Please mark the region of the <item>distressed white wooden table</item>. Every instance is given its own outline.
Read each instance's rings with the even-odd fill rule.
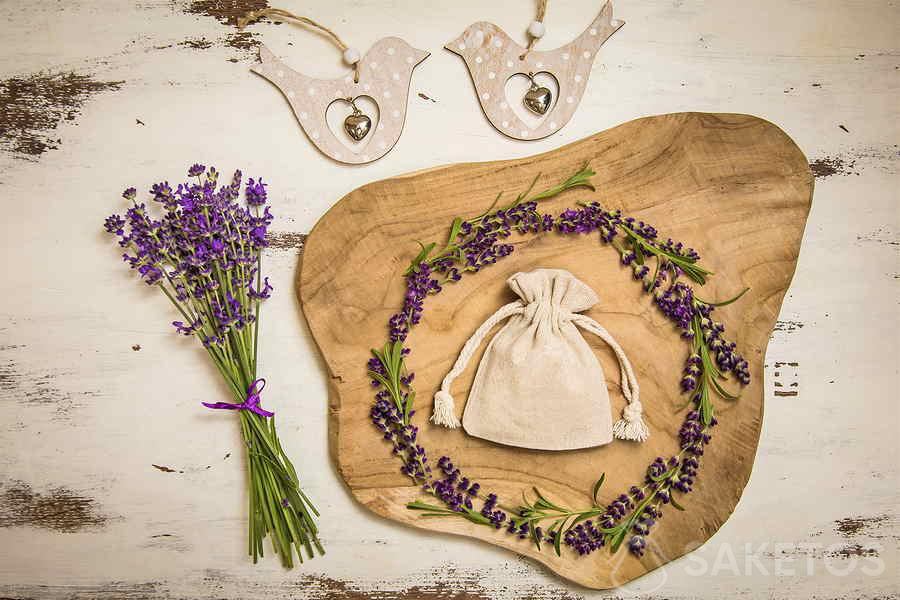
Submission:
[[[900,225],[898,186],[900,10],[895,2],[862,1],[618,0],[615,13],[627,24],[602,50],[580,110],[568,127],[549,139],[528,144],[503,138],[484,121],[461,60],[440,47],[479,18],[521,33],[533,16],[530,2],[286,2],[284,6],[331,25],[360,49],[387,34],[434,53],[414,74],[407,127],[394,152],[372,166],[348,167],[329,162],[306,140],[278,91],[248,71],[260,40],[302,72],[327,78],[341,73],[338,53],[326,40],[290,26],[260,25],[241,35],[232,24],[235,13],[265,5],[265,0],[6,1],[0,7],[0,192],[5,265],[0,290],[0,594],[12,598],[594,598],[613,597],[694,598],[883,598],[900,594],[898,579],[898,300]],[[333,468],[327,450],[325,376],[292,290],[302,236],[337,198],[365,182],[444,163],[518,157],[547,150],[641,115],[684,110],[744,112],[764,117],[783,127],[811,157],[817,188],[797,273],[766,359],[768,387],[764,428],[753,476],[734,515],[706,546],[625,588],[602,594],[568,586],[529,561],[471,540],[424,534],[375,518],[353,503]],[[167,305],[130,279],[99,223],[123,205],[118,193],[129,183],[143,189],[158,177],[174,180],[194,161],[266,177],[279,219],[267,263],[278,291],[264,312],[261,361],[273,385],[265,403],[279,412],[282,437],[319,509],[327,555],[286,573],[273,558],[253,567],[245,555],[244,481],[237,428],[229,418],[198,409],[198,401],[225,397],[211,368],[193,345],[171,333]],[[565,44],[595,16],[599,1],[550,2],[544,48]]]

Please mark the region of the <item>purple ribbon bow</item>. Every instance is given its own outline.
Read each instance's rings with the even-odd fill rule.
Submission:
[[[272,417],[275,413],[263,409],[259,406],[260,400],[260,395],[266,384],[265,379],[259,378],[252,383],[247,391],[247,396],[244,402],[239,404],[235,403],[220,402],[212,403],[202,402],[203,406],[213,409],[240,410],[248,410],[263,417]]]

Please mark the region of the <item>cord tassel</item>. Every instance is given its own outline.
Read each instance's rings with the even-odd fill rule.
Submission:
[[[613,427],[613,433],[616,438],[626,440],[642,442],[649,438],[649,430],[642,418],[642,406],[640,401],[635,400],[626,405],[623,411],[623,418],[615,423]]]
[[[455,413],[455,402],[451,394],[443,390],[439,390],[435,395],[434,400],[434,411],[431,420],[434,424],[446,427],[452,429],[458,428],[461,424]]]

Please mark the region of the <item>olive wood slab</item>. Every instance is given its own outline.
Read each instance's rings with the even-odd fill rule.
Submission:
[[[592,588],[615,588],[682,555],[709,539],[732,513],[749,478],[758,443],[763,411],[763,363],[766,347],[794,271],[813,191],[813,179],[804,155],[784,132],[767,121],[749,115],[680,113],[638,119],[544,154],[516,160],[451,165],[369,184],[346,195],[318,223],[306,241],[298,283],[301,304],[328,370],[331,448],[340,473],[355,498],[378,515],[416,527],[474,537],[533,558],[565,578]],[[715,401],[720,423],[704,458],[694,491],[681,500],[687,511],[668,510],[652,532],[644,558],[632,557],[624,547],[614,556],[604,549],[583,558],[565,550],[559,558],[547,547],[539,553],[529,541],[459,519],[424,519],[404,505],[423,496],[399,470],[400,464],[368,419],[373,393],[365,368],[370,348],[384,344],[388,317],[399,309],[404,291],[403,271],[419,249],[415,241],[444,241],[453,217],[481,214],[502,190],[510,200],[540,171],[539,190],[563,180],[589,160],[598,191],[569,191],[543,207],[554,213],[579,201],[595,200],[655,225],[662,234],[695,247],[714,274],[698,295],[707,300],[729,298],[747,286],[751,289],[741,300],[716,312],[749,362],[753,379],[736,402]],[[602,471],[607,475],[600,496],[604,504],[642,479],[653,458],[677,452],[677,434],[687,408],[678,386],[688,349],[673,327],[641,291],[614,251],[591,236],[540,235],[514,239],[513,255],[428,299],[424,318],[409,337],[409,368],[416,372],[417,410],[414,420],[432,463],[446,453],[469,476],[513,506],[534,484],[553,500],[576,509],[589,506],[591,485]],[[432,397],[466,339],[496,308],[512,299],[504,280],[514,272],[539,267],[566,268],[597,291],[602,301],[587,313],[613,333],[634,363],[651,437],[643,444],[619,441],[598,448],[563,452],[532,451],[502,446],[429,424]],[[599,340],[586,336],[603,365],[615,417],[623,405],[613,353]],[[483,347],[453,387],[460,415]]]

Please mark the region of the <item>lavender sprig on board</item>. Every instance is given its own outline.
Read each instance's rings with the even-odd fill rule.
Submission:
[[[389,343],[369,361],[369,372],[378,391],[371,418],[405,464],[401,471],[444,505],[416,501],[406,505],[426,517],[459,516],[524,538],[529,536],[539,549],[542,543],[551,543],[559,554],[564,543],[582,556],[607,545],[614,553],[627,539],[630,552],[640,557],[646,548],[646,537],[661,516],[664,504],[683,510],[673,495],[690,493],[706,446],[711,440],[711,430],[716,424],[710,392],[729,399],[736,398],[718,382],[730,372],[744,385],[749,382],[748,362],[735,352],[735,344],[723,338],[724,326],[710,318],[714,308],[736,301],[745,291],[724,303],[707,303],[695,297],[691,287],[678,279],[683,276],[702,286],[711,272],[700,266],[698,252],[670,239],[660,241],[655,227],[622,215],[620,211],[607,211],[597,202],[566,210],[556,217],[537,212],[538,202],[571,188],[589,187],[593,171],[585,167],[560,185],[528,198],[534,183],[508,206],[489,210],[473,219],[454,219],[447,242],[440,251],[436,243],[424,245],[406,272],[407,288],[403,309],[389,319]],[[516,508],[500,506],[496,493],[481,494],[479,485],[464,477],[447,456],[437,462],[441,477],[435,478],[424,449],[417,441],[418,429],[409,422],[414,395],[404,359],[411,351],[403,345],[411,327],[420,322],[427,296],[441,292],[444,283],[459,281],[465,273],[477,272],[512,253],[515,247],[503,241],[513,233],[532,234],[554,230],[560,234],[599,234],[600,241],[616,248],[622,261],[665,316],[671,320],[691,346],[680,384],[683,392],[689,393],[696,410],[689,411],[680,431],[680,450],[667,460],[660,457],[649,466],[642,486],[633,486],[604,507],[597,504],[597,496],[605,478],[602,474],[592,490],[593,505],[586,509],[570,510],[550,501],[535,488],[536,499]],[[655,267],[652,273],[648,261],[652,260]],[[545,531],[540,524],[550,523]]]
[[[294,551],[302,563],[304,550],[310,558],[323,551],[314,519],[319,514],[300,488],[296,471],[280,444],[274,424],[274,414],[260,406],[265,380],[258,377],[258,328],[261,304],[274,290],[261,271],[262,250],[267,246],[266,233],[273,218],[267,205],[266,183],[250,178],[244,187],[245,204],[239,201],[243,175],[238,170],[226,184],[217,187],[219,172],[196,163],[188,169],[190,180],[173,187],[166,181],[154,184],[149,191],[156,211],[150,210],[145,202],[138,202],[136,188],[128,188],[122,196],[132,204],[123,215],[114,214],[106,219],[105,229],[118,238],[124,260],[148,286],[157,288],[171,301],[181,317],[172,324],[178,334],[198,339],[227,384],[235,402],[204,403],[208,408],[234,410],[239,416],[249,469],[249,553],[255,562],[263,553],[263,540],[271,533],[273,546],[285,567],[292,567]]]

